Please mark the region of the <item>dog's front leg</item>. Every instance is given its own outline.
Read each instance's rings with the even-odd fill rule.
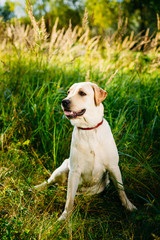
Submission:
[[[43,189],[48,185],[58,183],[62,183],[62,185],[65,180],[66,177],[67,179],[67,175],[69,171],[69,159],[66,159],[61,165],[61,166],[56,169],[52,174],[48,180],[38,185],[34,186],[34,188],[38,190]]]
[[[137,208],[130,202],[125,193],[122,180],[121,173],[119,167],[120,166],[113,166],[109,168],[109,171],[112,177],[113,177],[113,181],[118,190],[119,195],[122,202],[122,205],[128,209],[130,211],[136,210]]]
[[[81,174],[80,172],[76,170],[73,170],[69,172],[68,182],[67,195],[66,203],[64,211],[58,220],[60,221],[65,219],[71,214],[73,207],[74,203],[74,199],[78,188],[80,176]]]

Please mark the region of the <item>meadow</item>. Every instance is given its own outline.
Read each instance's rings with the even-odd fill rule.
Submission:
[[[50,36],[46,31],[44,20],[37,22],[33,16],[31,6],[29,6],[28,11],[32,25],[27,27],[15,20],[11,23],[0,22],[0,31],[3,36],[0,40],[0,80],[1,84],[0,93],[0,117],[1,139],[0,162],[0,240],[17,239],[31,240],[36,239],[93,239],[102,240],[117,239],[122,240],[143,239],[148,240],[153,239],[160,240],[160,161],[159,144],[160,140],[159,129],[160,124],[159,119],[160,61],[160,21],[157,15],[157,33],[153,36],[149,37],[149,30],[143,35],[134,36],[133,32],[128,36],[124,37],[125,24],[112,36],[104,38],[100,36],[92,37],[85,16],[82,26],[72,29],[71,22],[68,29],[57,29],[58,21],[57,19]],[[96,83],[108,92],[108,96],[104,102],[105,116],[111,127],[120,154],[120,167],[122,172],[124,185],[128,196],[138,209],[136,212],[130,213],[122,207],[116,190],[112,182],[107,190],[101,194],[93,196],[77,196],[75,200],[75,207],[70,221],[60,223],[56,222],[63,210],[66,196],[66,187],[51,186],[47,189],[42,191],[29,191],[29,188],[47,179],[56,167],[58,167],[69,154],[71,136],[73,128],[70,123],[64,116],[61,107],[61,100],[66,96],[67,90],[74,82],[91,81]]]

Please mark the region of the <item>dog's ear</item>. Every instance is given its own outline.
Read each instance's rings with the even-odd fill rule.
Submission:
[[[92,87],[94,91],[94,98],[96,106],[97,106],[106,98],[107,94],[107,92],[103,90],[103,89],[99,87],[95,84],[92,84]]]

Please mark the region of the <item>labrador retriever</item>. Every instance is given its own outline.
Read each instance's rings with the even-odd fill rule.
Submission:
[[[104,112],[104,108],[102,102],[107,96],[106,92],[95,84],[88,82],[84,82],[80,83],[76,83],[70,87],[67,97],[62,100],[62,108],[66,117],[69,119],[74,128],[72,138],[69,158],[64,161],[61,166],[54,171],[47,182],[43,182],[42,184],[35,186],[36,190],[42,188],[49,184],[64,183],[68,178],[67,196],[65,208],[62,214],[58,220],[64,220],[69,216],[73,209],[74,199],[76,194],[88,193],[89,194],[96,194],[102,192],[109,183],[109,175],[111,176],[116,187],[117,187],[120,198],[124,207],[131,211],[137,208],[130,202],[125,193],[120,170],[118,165],[119,157],[116,145],[108,122],[103,118]]]

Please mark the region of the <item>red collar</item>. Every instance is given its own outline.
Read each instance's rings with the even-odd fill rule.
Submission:
[[[102,126],[103,120],[102,118],[102,121],[94,127],[90,128],[84,128],[78,127],[78,129],[85,130],[90,130],[98,128],[101,124]]]

